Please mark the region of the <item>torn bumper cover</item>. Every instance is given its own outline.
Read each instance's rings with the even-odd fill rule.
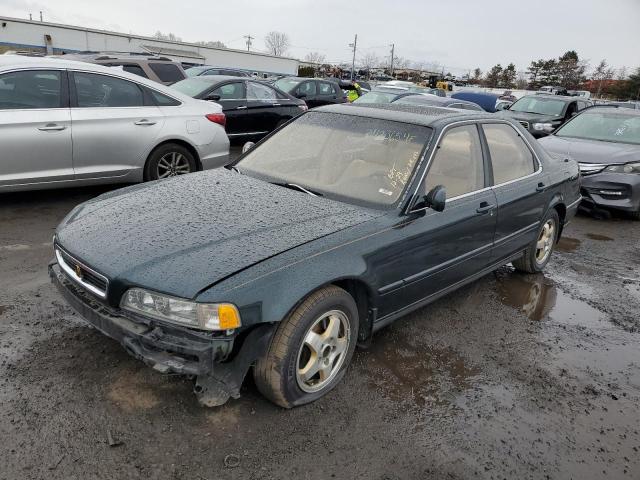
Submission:
[[[129,354],[162,373],[173,373],[196,376],[195,392],[202,403],[208,406],[222,405],[229,397],[238,398],[240,388],[246,373],[253,362],[266,351],[274,331],[273,325],[258,326],[244,336],[213,336],[207,332],[201,332],[182,327],[164,324],[147,319],[136,319],[99,301],[65,276],[56,263],[52,262],[49,266],[49,275],[63,297],[79,314],[83,319],[102,333],[121,343]],[[241,345],[233,345],[241,341]]]

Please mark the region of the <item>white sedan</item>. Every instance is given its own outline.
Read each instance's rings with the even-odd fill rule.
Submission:
[[[130,183],[163,178],[226,165],[229,154],[229,141],[225,131],[225,117],[219,104],[194,99],[162,85],[118,69],[57,58],[39,58],[5,55],[0,57],[0,192],[109,183]]]

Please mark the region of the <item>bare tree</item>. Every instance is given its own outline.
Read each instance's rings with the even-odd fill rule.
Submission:
[[[310,52],[306,54],[304,58],[305,62],[311,63],[313,64],[320,65],[324,63],[326,58],[326,56],[318,52]]]
[[[170,32],[166,34],[160,31],[157,31],[154,35],[153,37],[159,40],[164,40],[177,42],[181,42],[182,40],[181,38]]]
[[[598,81],[597,97],[600,97],[603,87],[604,82],[606,89],[606,84],[613,78],[615,74],[615,70],[608,65],[604,58],[598,65],[595,69],[591,79]]]
[[[199,45],[206,47],[219,48],[227,48],[225,44],[223,42],[217,41],[199,41],[194,44]]]
[[[275,56],[281,56],[285,55],[290,45],[290,40],[287,34],[282,32],[272,31],[266,35],[265,40],[265,45],[269,53]]]
[[[367,52],[361,59],[361,63],[362,67],[368,70],[378,67],[380,64],[380,58],[373,52]]]

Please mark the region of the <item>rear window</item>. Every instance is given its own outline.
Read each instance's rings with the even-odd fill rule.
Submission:
[[[170,63],[149,63],[149,66],[153,72],[157,75],[162,82],[176,82],[184,79],[185,77],[181,70],[174,64]]]
[[[140,76],[144,78],[148,78],[147,74],[144,71],[139,65],[122,65],[122,69],[127,72]]]

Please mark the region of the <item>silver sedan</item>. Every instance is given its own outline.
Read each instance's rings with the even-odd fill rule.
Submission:
[[[108,183],[131,183],[164,178],[225,165],[228,161],[229,141],[224,128],[225,118],[220,105],[191,98],[151,81],[115,68],[55,58],[34,58],[10,55],[0,56],[0,192]]]

